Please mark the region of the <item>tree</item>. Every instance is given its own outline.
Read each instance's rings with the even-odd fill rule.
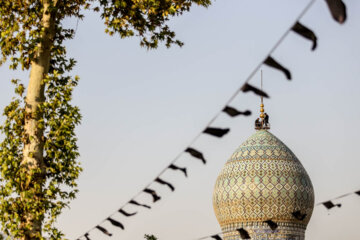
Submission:
[[[144,236],[146,240],[157,240],[157,238],[153,235],[144,234],[146,235]]]
[[[170,17],[177,16],[189,11],[193,4],[206,7],[210,5],[210,0],[77,0],[69,1],[47,0],[0,0],[0,43],[1,53],[0,64],[8,62],[11,70],[31,71],[26,91],[24,83],[17,79],[13,79],[16,96],[4,110],[6,120],[0,128],[5,137],[0,146],[1,181],[0,186],[0,220],[5,234],[19,239],[44,239],[44,233],[51,239],[59,239],[64,236],[53,224],[63,208],[68,206],[70,200],[76,197],[77,190],[76,180],[82,170],[77,159],[79,155],[76,136],[74,132],[76,126],[80,123],[81,117],[79,109],[71,104],[72,92],[79,80],[78,76],[73,77],[69,74],[77,62],[72,58],[67,57],[64,41],[74,38],[74,29],[67,29],[62,26],[63,19],[71,17],[83,20],[83,11],[88,10],[100,12],[105,25],[105,32],[110,35],[119,34],[121,38],[136,36],[140,38],[140,45],[149,49],[155,49],[161,41],[168,47],[175,45],[182,46],[183,43],[175,38],[175,34],[167,24]]]

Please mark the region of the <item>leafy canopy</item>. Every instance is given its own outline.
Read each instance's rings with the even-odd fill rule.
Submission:
[[[144,236],[146,240],[157,240],[157,238],[153,235],[144,234],[146,235]]]

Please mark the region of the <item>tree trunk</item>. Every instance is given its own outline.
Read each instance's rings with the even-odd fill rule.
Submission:
[[[43,114],[39,114],[38,109],[39,105],[45,101],[44,90],[44,77],[48,74],[51,54],[51,49],[54,39],[55,23],[53,14],[49,10],[50,4],[50,0],[44,0],[43,5],[44,11],[42,17],[42,28],[43,32],[41,36],[41,41],[38,46],[38,50],[35,58],[31,63],[31,68],[25,103],[25,121],[24,130],[26,139],[23,150],[23,158],[21,163],[22,171],[26,174],[26,179],[23,183],[22,190],[32,194],[32,203],[41,203],[42,194],[42,188],[46,181],[45,174],[45,167],[43,159],[44,137],[44,129],[38,124],[43,118]],[[21,201],[24,207],[22,219],[21,228],[26,229],[26,233],[22,240],[38,239],[41,235],[43,216],[36,216],[30,209],[40,210],[38,206],[25,207],[29,204],[29,195],[21,196]]]

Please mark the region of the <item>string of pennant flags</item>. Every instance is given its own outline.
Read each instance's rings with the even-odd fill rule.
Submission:
[[[314,206],[323,206],[328,210],[329,210],[336,207],[341,208],[342,204],[340,203],[334,203],[336,200],[356,194],[354,195],[360,196],[360,190],[352,192],[350,192],[342,195],[323,202],[318,203]],[[234,231],[235,230],[229,231],[228,231],[215,234],[203,237],[194,240],[204,240],[208,239],[223,240],[222,236],[224,233],[228,233]],[[238,228],[240,229],[236,229],[236,230],[241,238],[242,239],[250,239],[249,233],[243,228]],[[306,215],[300,211],[294,211],[296,212],[292,212],[292,216],[296,219],[301,221],[305,219]],[[274,231],[278,228],[278,224],[269,218],[268,220],[264,221],[269,227],[272,231]]]
[[[320,206],[322,205],[328,210],[333,209],[331,208],[337,207],[339,208],[343,205],[340,203],[334,203],[334,201],[354,194],[360,196],[360,190],[357,191],[348,193],[326,201],[316,204],[316,206]],[[232,231],[225,231],[227,232],[223,232],[203,237],[194,240],[202,240],[209,239],[222,240],[222,234],[227,233]],[[250,239],[249,233],[243,228],[238,228],[240,229],[236,229],[236,230],[239,234],[242,240],[243,239]],[[305,219],[306,215],[306,214],[300,212],[300,211],[296,211],[292,213],[292,216],[296,219],[301,221]],[[273,231],[274,231],[278,228],[278,224],[270,219],[263,222],[269,226],[269,228]],[[110,218],[108,220],[115,226],[123,229],[123,225],[119,222]],[[113,235],[110,233],[104,228],[98,225],[96,228],[105,234],[109,236]],[[135,215],[136,214],[129,214],[124,211],[123,210],[123,214],[128,217]],[[86,239],[90,239],[88,234],[85,235]]]
[[[200,161],[206,165],[207,160],[202,152],[191,146],[204,134],[214,137],[221,138],[230,132],[230,128],[223,128],[213,127],[212,125],[219,115],[224,113],[231,117],[244,116],[249,116],[252,114],[250,110],[241,111],[229,105],[239,93],[246,93],[251,92],[261,97],[269,98],[268,94],[262,90],[249,84],[249,82],[263,64],[267,66],[280,71],[285,75],[286,79],[291,80],[292,76],[290,71],[276,60],[271,55],[283,41],[291,31],[312,42],[311,51],[315,50],[317,46],[317,37],[311,29],[303,25],[300,20],[311,7],[316,0],[311,0],[306,6],[296,19],[294,24],[291,25],[270,50],[263,61],[261,61],[249,75],[242,86],[230,97],[223,107],[209,122],[204,129],[197,135],[193,139],[187,147],[181,152],[150,182],[129,201],[122,205],[122,206],[78,238],[77,239],[83,239],[90,240],[90,232],[97,230],[110,237],[113,235],[102,224],[109,221],[115,227],[125,230],[125,226],[121,221],[114,218],[115,214],[120,214],[126,217],[134,217],[139,212],[127,212],[125,209],[126,206],[131,205],[141,208],[151,209],[151,205],[140,202],[136,200],[140,195],[145,194],[151,196],[153,204],[162,199],[154,188],[153,183],[157,183],[166,187],[174,193],[176,187],[162,177],[163,173],[169,170],[182,172],[185,177],[188,177],[187,167],[179,166],[176,162],[185,153]],[[346,7],[342,0],[325,0],[332,16],[334,20],[340,23],[344,23],[346,19]],[[342,206],[339,204],[335,204],[330,200],[321,204],[329,209]],[[245,229],[237,229],[242,239],[248,239],[248,234]],[[211,238],[221,240],[220,233],[213,235],[197,239],[202,239]],[[269,220],[268,225],[272,228],[277,227],[276,223]],[[293,213],[294,217],[299,218],[304,217],[299,213]],[[360,195],[360,191],[357,191],[356,194]],[[340,197],[344,197],[351,193]]]

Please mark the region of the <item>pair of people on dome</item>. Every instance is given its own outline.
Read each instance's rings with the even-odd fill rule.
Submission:
[[[269,115],[266,113],[264,113],[264,120],[262,121],[261,122],[259,118],[257,118],[255,122],[255,126],[256,128],[269,127]]]

